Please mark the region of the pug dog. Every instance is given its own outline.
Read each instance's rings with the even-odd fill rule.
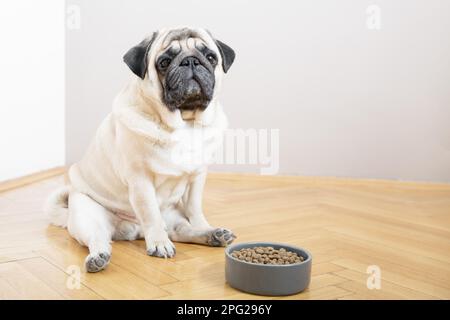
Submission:
[[[97,272],[105,268],[111,259],[111,240],[126,240],[145,239],[147,255],[168,258],[175,256],[174,242],[184,242],[215,246],[226,246],[234,240],[235,236],[229,229],[211,226],[205,217],[202,207],[202,197],[208,165],[213,161],[216,150],[220,147],[227,124],[227,119],[217,97],[223,76],[229,69],[235,58],[235,53],[229,46],[211,36],[209,32],[200,28],[183,27],[156,31],[124,54],[123,60],[132,72],[132,79],[114,100],[112,111],[102,122],[82,159],[69,168],[69,184],[54,192],[47,200],[45,210],[50,216],[52,224],[66,228],[72,237],[90,250],[85,262],[87,272]]]

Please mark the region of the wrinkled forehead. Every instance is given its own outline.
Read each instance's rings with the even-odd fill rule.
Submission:
[[[161,49],[164,50],[169,49],[175,53],[182,51],[184,51],[196,49],[201,50],[207,47],[214,50],[214,44],[212,40],[210,35],[206,31],[188,28],[181,28],[168,31],[164,37],[162,42]]]

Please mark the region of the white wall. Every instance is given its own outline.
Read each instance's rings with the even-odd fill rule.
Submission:
[[[280,128],[280,174],[291,174],[438,181],[450,181],[450,1],[446,0],[319,0],[315,1],[235,0],[220,1],[190,0],[157,1],[139,0],[67,0],[68,4],[78,4],[81,9],[81,30],[68,31],[67,52],[67,158],[70,163],[80,158],[100,121],[109,112],[113,98],[130,77],[130,72],[122,61],[122,55],[147,34],[161,27],[186,24],[206,27],[218,38],[233,47],[237,53],[236,61],[224,81],[222,100],[232,128]],[[366,26],[366,8],[374,3],[381,8],[381,31],[369,30]],[[214,170],[243,171],[258,171],[254,166],[215,166]]]
[[[0,181],[25,175],[65,164],[64,136],[65,127],[64,116],[64,90],[65,86],[64,71],[64,2],[56,0],[11,0],[2,2],[0,8],[0,43],[1,47],[0,66]]]

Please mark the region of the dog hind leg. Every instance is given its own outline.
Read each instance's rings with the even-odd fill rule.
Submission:
[[[177,209],[172,208],[165,211],[162,215],[166,225],[169,238],[173,241],[179,242],[194,243],[212,246],[226,246],[232,242],[236,237],[230,230],[222,228],[216,228],[208,226],[202,227],[201,228],[192,226],[182,212]]]
[[[85,267],[88,272],[97,272],[106,268],[109,263],[111,255],[111,241],[114,230],[114,217],[112,213],[88,196],[80,192],[72,191],[69,196],[69,215],[67,228],[70,234],[81,244],[88,247],[89,253],[85,261]]]

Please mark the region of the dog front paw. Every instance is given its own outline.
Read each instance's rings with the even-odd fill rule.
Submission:
[[[165,240],[167,241],[154,241],[156,242],[150,244],[147,249],[147,254],[151,256],[159,257],[164,258],[170,258],[174,256],[176,252],[175,247],[171,241],[169,240]]]
[[[233,232],[227,229],[223,228],[215,228],[209,235],[207,242],[207,245],[219,247],[217,246],[222,246],[224,247],[232,243],[236,237],[233,233]]]
[[[147,249],[147,254],[151,256],[159,257],[164,258],[170,258],[174,256],[176,252],[174,245],[168,237],[167,233],[165,231],[157,232],[153,231],[146,239]]]

